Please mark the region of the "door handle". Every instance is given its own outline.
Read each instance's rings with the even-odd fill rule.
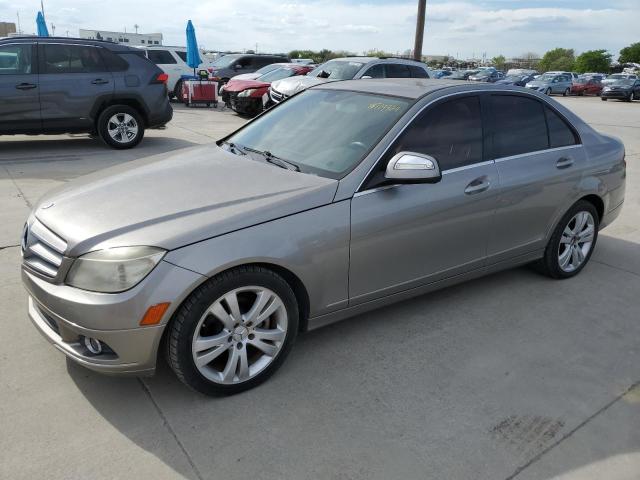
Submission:
[[[464,189],[465,194],[470,195],[480,193],[486,191],[490,186],[490,182],[486,176],[482,176],[474,180],[466,186],[465,191]]]
[[[562,157],[557,161],[556,166],[559,169],[564,169],[568,168],[572,166],[574,162],[572,158]]]
[[[37,87],[37,85],[28,83],[24,82],[26,83],[21,83],[16,85],[15,88],[21,90],[26,90],[33,89]]]
[[[91,82],[91,83],[95,85],[100,85],[109,83],[109,81],[108,80],[100,79],[96,79]]]

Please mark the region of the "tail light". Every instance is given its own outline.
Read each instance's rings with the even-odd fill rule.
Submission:
[[[207,69],[209,73],[213,73],[214,71],[214,69],[212,68],[207,68]]]
[[[158,84],[166,84],[169,78],[168,74],[167,74],[163,72],[163,73],[158,74],[152,81],[151,83]]]

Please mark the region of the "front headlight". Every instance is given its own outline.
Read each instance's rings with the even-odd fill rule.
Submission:
[[[238,97],[248,97],[256,91],[256,89],[246,89],[248,90],[241,91],[238,95]]]
[[[65,284],[85,290],[107,293],[113,293],[125,291],[136,285],[153,270],[165,254],[165,250],[156,247],[140,246],[133,247],[118,247],[90,252],[76,259],[66,277]]]

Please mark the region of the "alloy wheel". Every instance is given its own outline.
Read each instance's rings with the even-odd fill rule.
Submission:
[[[197,369],[206,379],[219,384],[238,384],[253,378],[271,364],[282,348],[287,333],[288,319],[287,312],[283,301],[277,294],[267,288],[256,286],[248,286],[232,290],[219,298],[209,306],[198,322],[192,339],[192,354],[194,363]]]
[[[134,117],[126,113],[115,113],[109,120],[107,124],[107,130],[110,137],[115,141],[119,143],[128,143],[134,140],[138,134],[138,125]]]
[[[558,263],[560,267],[564,272],[569,273],[578,269],[585,261],[591,250],[595,236],[595,221],[591,213],[584,211],[580,211],[568,222],[561,236],[558,251]]]

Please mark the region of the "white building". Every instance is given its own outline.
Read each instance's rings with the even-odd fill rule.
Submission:
[[[162,45],[162,41],[163,37],[161,33],[148,33],[150,34],[136,33],[120,32],[96,30],[80,29],[79,32],[79,37],[84,39],[97,40],[102,40],[134,46],[153,46]]]

